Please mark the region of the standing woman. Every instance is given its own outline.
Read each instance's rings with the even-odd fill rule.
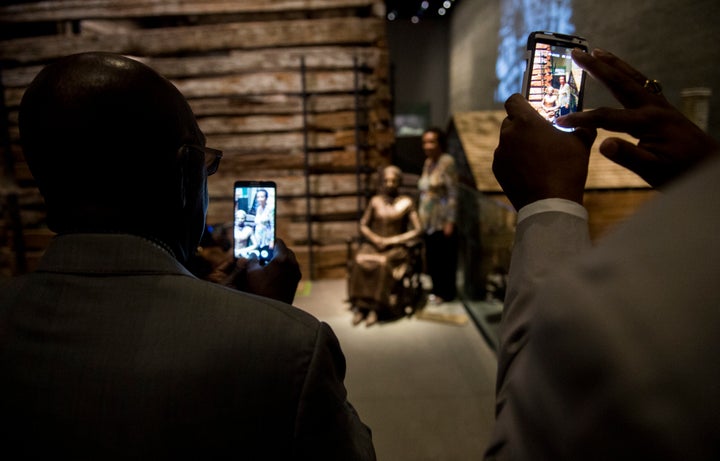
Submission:
[[[255,224],[255,243],[259,249],[265,248],[274,249],[274,215],[275,211],[273,205],[269,203],[268,193],[266,189],[258,189],[256,193]]]
[[[422,134],[422,147],[426,157],[418,186],[420,192],[419,205],[419,213],[425,236],[425,244],[427,271],[431,278],[433,287],[428,301],[433,304],[437,304],[454,299],[456,295],[457,245],[456,217],[457,203],[457,188],[458,182],[454,158],[445,152],[445,136],[443,131],[438,128],[429,128]]]

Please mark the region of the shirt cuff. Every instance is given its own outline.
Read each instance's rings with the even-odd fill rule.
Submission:
[[[584,207],[576,202],[570,200],[558,198],[550,198],[548,199],[544,199],[533,202],[521,208],[518,213],[517,222],[518,224],[525,219],[533,215],[546,212],[560,212],[573,215],[586,221],[588,220],[588,212]]]

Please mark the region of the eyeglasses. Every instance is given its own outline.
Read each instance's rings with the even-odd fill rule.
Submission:
[[[204,159],[207,175],[209,176],[217,172],[221,158],[223,157],[223,152],[220,150],[208,147],[196,145],[185,145],[182,147],[194,149],[200,151],[204,153]]]

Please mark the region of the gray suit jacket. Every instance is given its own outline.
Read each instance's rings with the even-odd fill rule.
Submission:
[[[185,270],[169,253],[149,241],[134,236],[85,234],[55,237],[35,274],[0,281],[0,445],[29,457],[51,454],[55,458],[192,458],[369,460],[375,458],[370,432],[347,401],[344,385],[345,359],[330,327],[292,306],[201,281]]]
[[[498,376],[497,422],[486,459],[511,460],[608,460],[612,459],[693,460],[720,459],[720,368],[717,364],[720,348],[720,160],[703,166],[677,183],[591,250],[585,221],[568,214],[553,212],[532,215],[518,225],[501,334]]]

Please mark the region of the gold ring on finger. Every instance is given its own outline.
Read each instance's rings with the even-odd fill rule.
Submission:
[[[646,79],[644,84],[643,87],[649,92],[653,94],[659,94],[662,92],[662,88],[661,84],[658,80],[654,80]]]

